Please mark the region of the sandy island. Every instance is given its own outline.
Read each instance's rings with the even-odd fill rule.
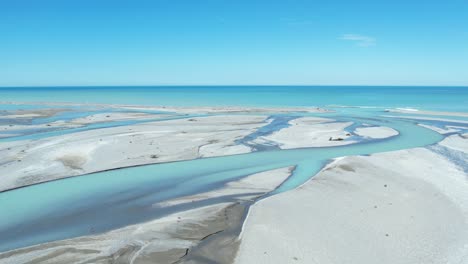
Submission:
[[[367,263],[409,263],[466,263],[468,259],[468,187],[467,174],[443,155],[425,148],[412,149],[372,155],[368,157],[355,156],[338,159],[327,166],[319,174],[297,189],[276,195],[263,200],[252,206],[243,230],[239,252],[235,263],[318,263],[322,264]],[[455,135],[440,143],[446,147],[467,145],[468,139]],[[466,148],[463,162],[468,162]]]

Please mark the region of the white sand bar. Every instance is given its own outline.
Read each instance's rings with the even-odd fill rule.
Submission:
[[[297,189],[276,195],[263,200],[253,206],[245,223],[236,263],[272,263],[367,264],[413,264],[468,263],[468,178],[466,173],[443,156],[422,148],[371,155],[370,157],[348,157],[336,160],[308,182]],[[453,137],[450,141],[466,142],[468,139]]]
[[[145,164],[194,159],[201,157],[229,155],[251,152],[249,147],[236,145],[235,140],[245,137],[266,124],[267,116],[251,115],[214,116],[190,118],[144,123],[132,125],[91,130],[36,140],[2,142],[0,149],[0,174],[2,178],[0,185],[0,190],[4,190],[45,181],[110,169]]]
[[[399,132],[391,128],[387,127],[376,126],[378,127],[360,127],[358,128],[354,131],[357,135],[369,138],[378,139],[386,138],[398,135],[400,133]]]
[[[404,116],[386,115],[382,115],[383,117],[398,118],[408,119],[415,120],[413,119],[420,120],[436,121],[440,121],[451,122],[461,124],[468,124],[468,121],[459,119],[458,119],[438,118],[422,116],[413,115],[409,116]]]
[[[435,131],[440,134],[445,134],[457,132],[460,132],[461,129],[465,129],[463,127],[453,126],[445,126],[445,128],[442,128],[434,126],[422,124],[418,124],[419,126],[427,128]]]
[[[346,139],[348,137],[345,128],[352,124],[351,122],[333,122],[334,120],[316,117],[303,117],[292,120],[289,122],[290,126],[282,129],[270,135],[261,137],[255,140],[256,143],[269,142],[274,142],[282,149],[287,149],[311,147],[338,146],[355,143],[356,142],[348,140],[336,141],[329,141],[330,137],[335,139],[338,138]]]
[[[78,118],[74,119],[69,123],[83,125],[97,123],[114,121],[137,120],[153,119],[164,118],[168,117],[171,115],[163,114],[153,114],[134,112],[111,112],[107,113],[102,113],[90,115],[86,117]]]
[[[35,129],[47,129],[61,127],[66,128],[70,128],[81,127],[87,125],[98,123],[120,121],[137,120],[160,119],[169,117],[172,115],[158,114],[152,114],[133,112],[111,112],[107,113],[94,114],[86,117],[77,118],[67,121],[60,120],[48,123],[31,125],[17,124],[4,125],[0,125],[0,131],[14,132],[18,130],[29,130],[33,131]]]
[[[237,181],[229,182],[222,188],[214,190],[208,192],[200,193],[190,196],[169,200],[154,205],[157,206],[170,206],[210,199],[216,197],[228,195],[235,195],[240,200],[242,199],[249,200],[258,196],[258,193],[266,193],[273,190],[287,179],[291,174],[294,168],[293,166],[258,173],[245,177]]]
[[[395,109],[390,109],[386,110],[388,112],[392,112],[410,114],[430,115],[453,116],[464,117],[468,117],[468,113],[462,112],[453,112],[435,111],[431,111],[412,109],[401,108],[397,108]]]
[[[145,106],[139,105],[115,104],[75,103],[53,102],[34,102],[34,105],[54,106],[80,106],[123,109],[133,110],[174,112],[190,114],[211,113],[287,113],[296,112],[319,113],[335,112],[334,111],[318,107],[257,107],[235,106],[177,106],[173,107],[169,106]],[[0,104],[15,105],[32,104],[29,102],[18,102],[0,101]],[[35,113],[39,111],[36,110],[31,110]]]
[[[306,112],[307,113],[321,113],[332,112],[332,111],[325,109],[317,107],[254,107],[222,106],[216,107],[212,106],[208,107],[182,107],[150,106],[146,107],[138,106],[129,106],[115,105],[114,107],[133,110],[146,110],[165,111],[181,113],[192,114],[196,114],[205,113],[209,114],[218,113],[255,113],[259,114],[276,113]]]
[[[466,154],[468,154],[468,134],[465,134],[461,135],[453,135],[444,139],[443,141],[439,143],[442,146],[462,152]]]

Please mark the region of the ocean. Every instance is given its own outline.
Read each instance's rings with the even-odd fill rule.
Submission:
[[[262,106],[266,107],[285,106],[316,106],[320,107],[333,106],[353,106],[387,108],[412,108],[422,110],[449,111],[455,111],[459,112],[468,111],[468,87],[452,87],[400,86],[396,87],[384,86],[143,86],[97,87],[88,86],[84,87],[0,87],[0,102],[62,102],[85,103],[120,104],[182,106]]]

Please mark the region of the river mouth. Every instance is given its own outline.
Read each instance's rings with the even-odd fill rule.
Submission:
[[[197,204],[178,206],[153,206],[165,201],[217,189],[232,181],[257,173],[292,166],[296,167],[289,179],[269,195],[290,190],[299,186],[319,172],[327,162],[334,158],[352,155],[369,155],[377,153],[432,145],[442,140],[444,136],[432,130],[419,126],[416,120],[393,117],[383,117],[381,110],[346,109],[335,113],[322,113],[312,114],[296,113],[292,116],[278,119],[271,127],[272,131],[262,131],[262,135],[272,133],[285,127],[280,121],[287,122],[299,117],[312,116],[325,116],[339,122],[352,122],[351,130],[364,126],[385,126],[398,131],[398,135],[382,139],[363,140],[352,144],[339,146],[285,149],[259,147],[252,153],[198,159],[132,167],[94,173],[37,184],[0,193],[0,208],[9,215],[0,219],[0,251],[7,251],[43,243],[93,234],[97,234],[162,217],[175,212],[187,210],[199,206],[229,201],[231,197],[221,197],[203,204]],[[191,118],[192,116],[176,116],[173,118]],[[432,122],[440,127],[442,121]]]

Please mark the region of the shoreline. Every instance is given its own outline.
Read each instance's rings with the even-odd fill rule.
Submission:
[[[117,104],[109,104],[87,103],[59,102],[20,102],[0,101],[0,104],[11,105],[28,105],[73,106],[79,107],[83,106],[94,107],[105,107],[126,109],[133,110],[147,110],[168,111],[175,110],[181,113],[197,111],[199,113],[217,113],[246,112],[267,113],[271,111],[276,112],[278,111],[283,112],[299,112],[322,113],[331,113],[335,112],[325,108],[312,106],[299,106],[295,107],[273,106],[268,107],[258,106],[176,106],[154,105]]]

